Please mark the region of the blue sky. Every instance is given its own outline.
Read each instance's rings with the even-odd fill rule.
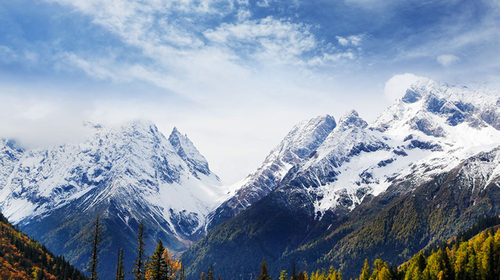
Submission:
[[[404,91],[404,87],[422,75],[442,82],[464,84],[497,80],[500,72],[500,1],[417,0],[256,0],[18,0],[0,2],[0,137],[13,137],[26,145],[50,145],[78,139],[83,133],[80,124],[85,120],[114,124],[137,118],[154,120],[166,135],[175,126],[188,135],[209,161],[213,169],[227,182],[234,182],[254,170],[294,124],[301,120],[328,113],[338,118],[349,109],[356,109],[369,122]]]

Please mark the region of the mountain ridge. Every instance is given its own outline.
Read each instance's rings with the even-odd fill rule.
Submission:
[[[495,188],[487,188],[477,205],[460,196],[459,204],[449,200],[444,195],[437,198],[431,195],[433,189],[445,193],[454,193],[456,188],[469,189],[468,181],[477,178],[467,173],[475,172],[492,184],[496,183],[499,176],[494,161],[488,161],[478,169],[471,163],[460,169],[461,164],[485,158],[495,157],[500,137],[496,122],[499,109],[496,103],[499,99],[499,94],[486,95],[472,91],[465,87],[452,87],[426,79],[411,86],[402,97],[386,110],[371,125],[364,122],[355,111],[348,112],[318,147],[302,162],[290,168],[277,187],[266,196],[234,217],[222,223],[183,255],[188,267],[190,277],[197,275],[201,267],[216,263],[236,262],[236,266],[226,266],[222,276],[234,279],[248,276],[264,255],[270,267],[283,267],[300,260],[300,264],[312,268],[319,268],[320,260],[341,264],[343,268],[354,268],[363,260],[360,252],[352,260],[348,257],[354,250],[355,232],[373,232],[369,225],[375,220],[385,223],[387,219],[377,219],[378,214],[404,212],[397,202],[404,201],[408,204],[408,211],[413,209],[411,219],[421,220],[425,228],[410,238],[424,238],[416,243],[401,241],[400,246],[412,253],[424,246],[434,238],[444,238],[476,218],[484,214],[499,214],[500,209],[495,208]],[[459,224],[443,222],[443,232],[436,231],[436,223],[427,221],[425,207],[436,207],[432,200],[442,201],[449,204],[451,211],[470,211],[466,216],[454,216],[460,220]],[[423,208],[411,201],[414,192],[421,192],[422,199],[430,201]],[[395,248],[372,246],[367,252],[385,251],[389,254],[396,254]],[[446,211],[433,217],[438,220],[448,221],[453,212]],[[455,178],[458,170],[464,170],[456,181],[457,187],[450,185],[444,178]],[[338,247],[336,255],[324,249],[347,244],[352,247]],[[245,262],[239,263],[234,252],[246,256]],[[397,224],[400,232],[404,232],[404,221]],[[399,236],[397,231],[392,234],[386,233],[389,239]],[[365,236],[361,241],[370,244],[369,237]],[[387,255],[389,260],[400,260],[391,255]],[[472,198],[478,195],[477,191],[469,194]],[[321,267],[328,267],[325,262]]]
[[[81,249],[84,240],[91,230],[87,225],[99,214],[102,218],[104,233],[110,236],[103,245],[103,254],[110,257],[115,254],[120,243],[126,254],[132,256],[135,249],[135,232],[139,223],[144,221],[152,240],[148,241],[151,251],[158,238],[162,238],[167,246],[174,252],[183,251],[202,236],[207,215],[228,192],[219,178],[210,170],[207,162],[189,139],[175,128],[168,139],[160,132],[154,123],[147,121],[133,121],[120,126],[86,125],[92,132],[83,142],[66,144],[48,148],[16,149],[12,142],[3,140],[1,161],[6,167],[0,181],[6,183],[0,186],[0,208],[4,214],[25,231],[45,243],[57,254],[63,254],[77,266],[83,268],[86,264],[86,249]],[[102,268],[106,278],[111,277],[113,268]]]

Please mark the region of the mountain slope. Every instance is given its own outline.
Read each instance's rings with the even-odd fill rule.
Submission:
[[[277,187],[285,174],[295,165],[303,163],[325,140],[326,138],[336,126],[335,119],[329,115],[325,115],[302,122],[293,127],[279,145],[274,148],[266,158],[261,167],[242,181],[233,186],[236,191],[210,215],[210,222],[207,227],[210,229],[227,220],[235,216],[242,211],[268,194]]]
[[[88,125],[89,136],[83,143],[73,143],[47,149],[17,150],[10,148],[11,157],[2,156],[10,160],[0,181],[6,182],[0,188],[0,208],[7,217],[29,234],[42,241],[56,254],[62,254],[81,269],[86,265],[88,254],[84,241],[90,234],[92,220],[99,214],[103,223],[105,240],[102,251],[103,256],[114,260],[118,245],[124,247],[127,260],[126,264],[130,267],[134,255],[136,228],[142,220],[149,232],[148,250],[153,250],[158,237],[162,238],[167,246],[175,252],[184,250],[193,242],[200,238],[200,231],[206,223],[206,217],[227,193],[217,176],[211,172],[205,159],[186,136],[174,130],[167,140],[152,123],[137,121],[118,127],[107,127]],[[113,267],[103,266],[102,272],[106,279],[114,274]],[[4,150],[10,147],[5,145]]]
[[[69,279],[73,280],[82,279],[87,279],[84,275],[62,258],[55,256],[42,245],[16,229],[12,226],[2,214],[0,214],[0,279]]]
[[[445,238],[484,214],[498,214],[497,189],[489,186],[496,184],[499,172],[497,158],[500,135],[497,123],[499,96],[460,87],[451,87],[428,80],[423,80],[411,86],[402,99],[389,108],[371,125],[362,120],[355,111],[348,112],[319,146],[302,162],[291,168],[271,193],[234,218],[222,224],[183,255],[189,267],[188,271],[194,276],[205,266],[212,264],[223,264],[225,277],[233,280],[251,273],[265,255],[272,269],[288,267],[294,260],[307,268],[328,267],[332,262],[349,270],[360,266],[367,254],[384,254],[385,259],[398,262],[423,248],[437,238]],[[240,255],[245,257],[245,263],[238,263]],[[238,265],[228,265],[228,261],[235,261]],[[381,241],[372,240],[374,233]]]
[[[425,247],[448,238],[467,228],[483,217],[500,213],[500,182],[498,177],[490,178],[491,171],[498,166],[500,157],[500,148],[493,151],[479,154],[464,161],[452,170],[439,175],[429,182],[420,185],[412,192],[395,199],[390,198],[393,196],[392,188],[406,188],[409,182],[392,186],[390,190],[355,210],[345,217],[345,221],[335,224],[318,238],[307,242],[295,250],[285,254],[284,258],[289,260],[300,259],[316,268],[334,263],[346,272],[346,276],[355,276],[349,273],[357,267],[361,267],[365,258],[381,258],[392,264],[397,264],[407,260],[412,255]]]

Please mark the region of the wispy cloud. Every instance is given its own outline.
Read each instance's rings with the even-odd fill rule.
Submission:
[[[202,34],[212,43],[222,48],[229,48],[235,54],[247,55],[268,62],[297,64],[304,60],[303,55],[318,48],[320,44],[309,30],[309,26],[302,24],[292,23],[284,19],[276,19],[270,16],[265,18],[256,20],[246,20],[231,24],[223,23],[215,29],[209,29]]]
[[[454,55],[448,54],[444,54],[446,55],[441,55],[437,57],[437,62],[441,64],[441,65],[445,67],[449,67],[454,64],[459,62],[460,60],[460,58]]]
[[[23,63],[32,64],[37,63],[39,56],[36,52],[28,50],[14,50],[11,48],[7,46],[0,45],[0,61],[4,63],[10,63],[19,62]]]
[[[448,0],[444,1],[360,0],[325,1],[245,0],[43,0],[39,1],[17,0],[0,5],[0,14],[10,15],[1,20],[9,22],[0,31],[0,83],[0,118],[14,124],[8,127],[2,121],[0,133],[23,136],[22,127],[42,135],[45,122],[70,130],[84,119],[106,120],[113,119],[120,120],[138,117],[152,118],[168,132],[173,125],[184,127],[215,168],[231,162],[220,175],[229,174],[231,180],[239,179],[259,164],[269,149],[279,141],[289,127],[299,120],[324,113],[338,115],[348,108],[359,109],[363,115],[372,117],[404,92],[404,87],[420,76],[442,77],[445,82],[450,76],[493,75],[500,70],[496,57],[500,35],[500,7],[496,1]],[[84,106],[70,101],[81,95]],[[58,132],[48,125],[46,130],[58,136],[64,134]],[[23,91],[4,86],[12,81]],[[48,84],[30,86],[33,80],[43,81]],[[31,100],[15,107],[22,99]],[[446,67],[436,67],[437,62]],[[57,123],[59,118],[67,123]]]
[[[347,37],[337,36],[336,35],[336,40],[337,38],[339,44],[343,46],[360,46],[362,41],[365,37],[365,35],[363,34],[360,34],[356,35],[352,35]]]
[[[178,0],[168,1],[148,0],[144,1],[124,0],[93,0],[89,1],[47,0],[68,6],[78,12],[91,16],[95,24],[118,36],[123,43],[137,50],[140,61],[117,59],[113,56],[99,56],[92,52],[84,52],[72,51],[63,53],[63,64],[77,68],[93,78],[111,80],[115,82],[145,81],[174,92],[191,97],[205,95],[208,89],[222,91],[217,84],[225,84],[229,80],[244,82],[253,71],[256,64],[264,64],[268,67],[290,65],[303,68],[332,65],[342,60],[354,60],[357,50],[338,50],[332,47],[328,43],[318,39],[311,30],[316,27],[294,21],[290,18],[277,18],[273,16],[254,19],[246,1],[184,1]],[[359,46],[364,36],[354,35],[347,38],[351,46]]]

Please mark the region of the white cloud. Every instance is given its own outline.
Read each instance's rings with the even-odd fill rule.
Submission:
[[[345,46],[349,45],[349,40],[345,38],[340,36],[336,36],[337,41],[338,39],[339,44],[343,45],[341,46]]]
[[[448,54],[444,55],[441,55],[437,57],[437,62],[441,64],[441,65],[445,67],[449,67],[459,62],[460,60],[460,58],[454,55]]]
[[[310,33],[308,26],[302,24],[292,23],[286,20],[274,18],[270,16],[266,18],[257,20],[247,20],[232,24],[224,23],[215,29],[205,31],[204,36],[212,42],[218,44],[222,47],[229,47],[235,50],[244,52],[245,55],[249,55],[267,62],[290,63],[294,64],[303,60],[302,55],[317,48],[318,43],[314,35]]]
[[[10,48],[6,46],[0,45],[0,61],[4,62],[5,63],[10,63],[14,61],[18,60],[18,55]]]
[[[269,7],[269,0],[260,0],[256,2],[256,5],[260,7]]]
[[[358,34],[360,35],[353,35],[348,37],[348,38],[352,45],[357,46],[359,46],[362,40],[364,39],[364,35]]]
[[[342,105],[346,90],[336,91],[335,77],[326,77],[311,71],[314,67],[335,65],[344,60],[357,59],[356,50],[343,51],[327,46],[312,33],[314,27],[286,18],[269,17],[255,20],[243,1],[140,0],[46,0],[64,5],[91,18],[93,23],[105,29],[132,51],[133,59],[121,49],[110,49],[109,53],[75,50],[67,50],[56,58],[61,71],[79,71],[97,80],[110,80],[115,87],[138,86],[137,99],[119,96],[118,101],[105,101],[100,97],[82,111],[86,113],[72,118],[71,124],[79,123],[83,119],[90,119],[96,122],[144,117],[152,119],[168,133],[174,125],[192,136],[195,143],[206,156],[217,173],[231,182],[241,179],[260,164],[270,149],[280,141],[290,127],[300,120],[325,113],[335,113]],[[215,24],[209,29],[201,23],[209,16],[212,22],[221,22],[230,18],[233,22]],[[53,115],[60,115],[62,120],[70,118],[58,109],[65,106],[56,104]],[[349,43],[352,47],[362,42],[355,37],[348,36]],[[149,98],[141,98],[151,89],[161,93]],[[36,113],[44,110],[29,110],[41,121],[32,121],[38,124],[45,119]],[[26,118],[16,117],[18,127],[23,127]],[[75,106],[66,106],[69,111],[78,111]],[[214,135],[211,140],[207,140],[207,135]],[[224,165],[228,162],[235,163],[228,167]],[[244,140],[246,148],[240,149]],[[234,5],[221,5],[230,2]],[[186,103],[193,107],[186,108]]]
[[[0,123],[0,137],[13,139],[19,141],[22,145],[27,147],[48,146],[81,140],[85,136],[87,132],[82,125],[85,118],[86,111],[81,104],[76,103],[61,99],[47,98],[50,92],[45,92],[39,88],[32,88],[30,91],[38,93],[35,95],[26,91],[26,88],[10,87],[3,84],[0,87],[0,118],[3,120]]]
[[[0,62],[7,63],[20,62],[28,64],[28,65],[37,63],[38,61],[38,53],[28,50],[16,50],[9,47],[8,46],[0,45]]]
[[[395,75],[388,80],[385,84],[384,91],[385,96],[388,100],[392,102],[397,99],[400,98],[405,94],[407,89],[414,83],[423,78],[423,77],[418,76],[411,73],[401,74]]]
[[[239,21],[243,21],[249,19],[252,15],[252,14],[249,10],[243,9],[242,9],[238,10],[238,12],[237,17]]]
[[[365,35],[363,34],[360,34],[356,35],[352,35],[347,37],[337,36],[335,37],[340,45],[345,46],[359,46],[364,38],[365,38]]]

